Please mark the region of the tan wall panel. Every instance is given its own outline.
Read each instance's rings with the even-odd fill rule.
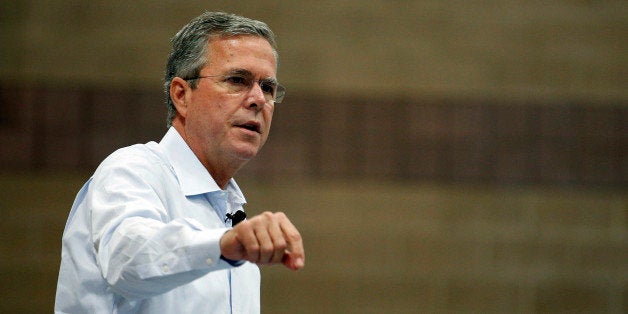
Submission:
[[[627,56],[628,8],[623,1],[556,1],[550,2],[492,1],[272,1],[268,2],[192,1],[38,1],[2,2],[0,30],[3,57],[0,61],[0,75],[7,80],[44,81],[59,84],[83,84],[125,86],[131,85],[153,90],[159,89],[170,37],[187,21],[206,9],[234,12],[266,21],[278,34],[281,57],[280,77],[293,93],[380,95],[424,95],[491,96],[507,99],[551,98],[626,99]]]

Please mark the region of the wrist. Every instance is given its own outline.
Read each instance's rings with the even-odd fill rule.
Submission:
[[[236,267],[242,265],[244,262],[244,260],[232,260],[225,257],[221,254],[220,258],[232,266]]]

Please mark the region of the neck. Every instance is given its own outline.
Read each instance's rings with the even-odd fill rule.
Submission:
[[[172,123],[172,125],[179,133],[183,139],[206,169],[219,187],[225,189],[229,181],[242,166],[246,162],[232,160],[232,158],[226,158],[229,156],[221,156],[218,154],[207,156],[200,151],[197,151],[197,146],[190,143],[190,139],[187,135],[184,125],[181,120],[175,118]]]
[[[216,167],[212,167],[212,165],[208,163],[202,163],[208,171],[211,176],[219,187],[224,190],[228,183],[235,173],[235,171],[226,171],[226,169],[231,169],[228,167],[220,166]]]

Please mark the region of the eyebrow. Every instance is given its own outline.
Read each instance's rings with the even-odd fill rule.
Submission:
[[[254,76],[252,72],[246,69],[240,68],[235,68],[228,72],[229,75],[237,75],[244,76],[250,78],[254,77]],[[262,78],[261,80],[267,83],[278,84],[278,82],[276,78],[270,77],[266,77],[268,78]]]

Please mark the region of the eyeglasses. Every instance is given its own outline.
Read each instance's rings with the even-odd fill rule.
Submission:
[[[214,75],[190,77],[183,79],[187,81],[205,78],[219,78],[218,84],[226,88],[231,94],[240,94],[249,92],[257,81],[263,93],[267,103],[281,103],[285,95],[286,90],[285,87],[279,84],[273,79],[267,79],[255,80],[247,71],[243,74]]]

